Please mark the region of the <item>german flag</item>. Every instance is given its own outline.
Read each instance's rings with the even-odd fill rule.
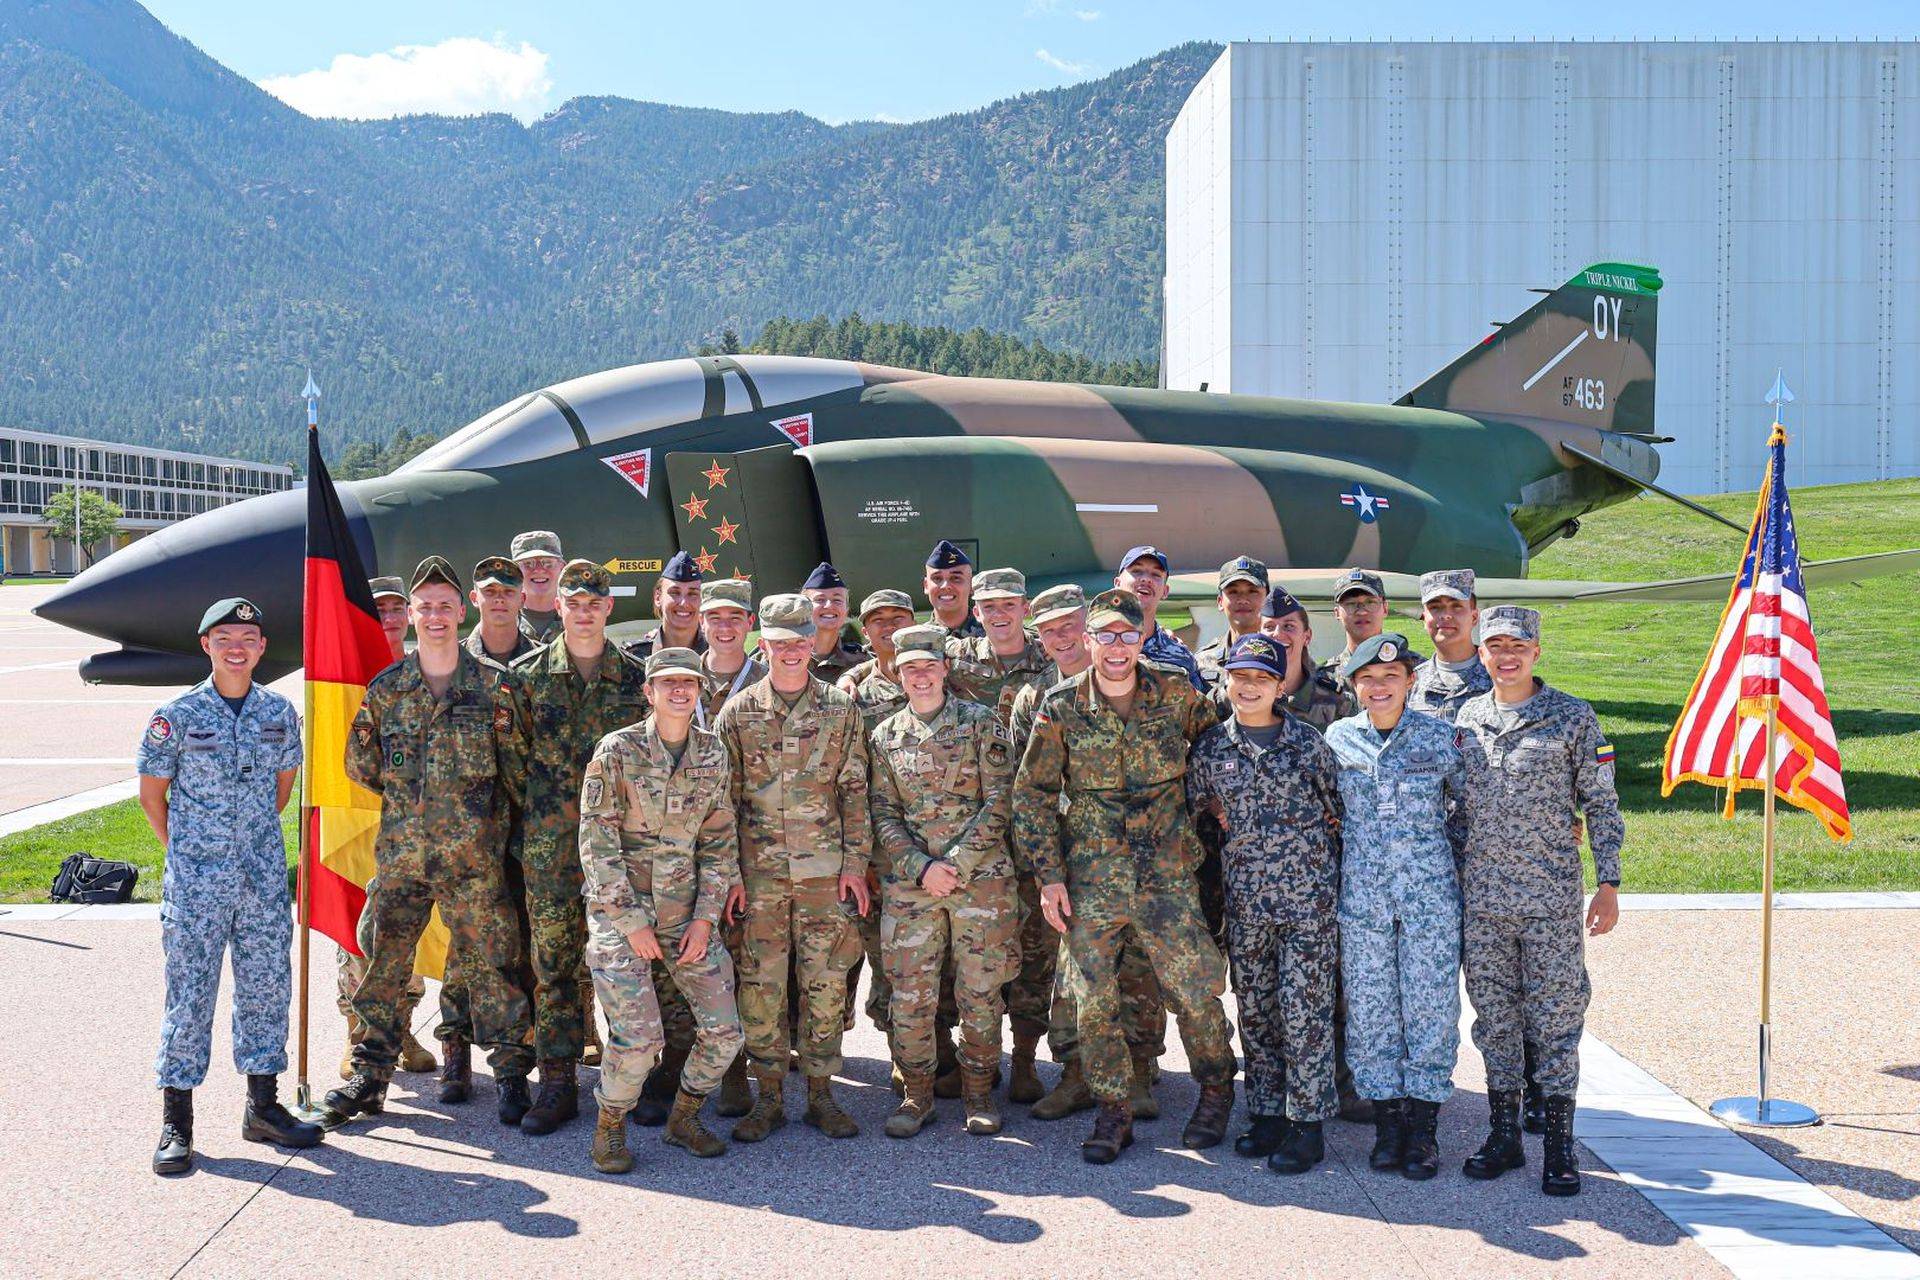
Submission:
[[[390,663],[390,653],[360,556],[319,446],[317,429],[309,426],[308,500],[304,578],[304,674],[306,697],[306,872],[309,882],[309,924],[358,956],[357,925],[375,869],[374,846],[380,819],[380,797],[350,780],[343,768],[347,735],[371,679]],[[436,913],[415,957],[417,971],[439,978],[448,937]]]

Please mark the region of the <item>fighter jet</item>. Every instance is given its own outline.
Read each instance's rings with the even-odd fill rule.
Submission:
[[[1646,585],[1527,580],[1529,560],[1596,510],[1648,491],[1722,519],[1658,485],[1654,366],[1659,274],[1652,268],[1606,262],[1583,270],[1389,406],[948,376],[839,360],[759,355],[687,357],[603,371],[528,393],[468,424],[389,476],[338,486],[368,571],[404,575],[429,552],[468,567],[526,528],[556,530],[569,553],[605,563],[617,574],[615,623],[645,618],[662,561],[684,548],[708,574],[749,577],[765,591],[791,590],[817,561],[831,559],[860,595],[879,586],[916,587],[926,549],[942,537],[968,548],[976,564],[1021,566],[1035,590],[1058,582],[1107,583],[1124,549],[1151,542],[1175,558],[1174,599],[1212,602],[1215,566],[1241,552],[1260,556],[1295,595],[1320,601],[1343,566],[1384,570],[1390,593],[1414,598],[1411,576],[1436,567],[1474,567],[1483,599],[1722,598],[1725,577]],[[164,529],[90,568],[36,612],[119,645],[80,664],[86,680],[130,684],[187,683],[205,674],[194,625],[209,599],[242,593],[269,617],[268,679],[299,667],[304,495],[296,491],[250,499]],[[1812,579],[1901,571],[1920,563],[1918,551],[1807,566]]]

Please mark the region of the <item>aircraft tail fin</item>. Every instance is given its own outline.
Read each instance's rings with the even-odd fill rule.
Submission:
[[[1398,400],[1399,405],[1580,424],[1625,434],[1651,435],[1654,421],[1654,376],[1657,299],[1662,282],[1655,268],[1604,262],[1585,269]]]

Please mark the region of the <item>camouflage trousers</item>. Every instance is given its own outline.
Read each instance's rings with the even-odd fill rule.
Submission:
[[[357,924],[356,940],[362,954],[357,956],[343,947],[337,947],[337,993],[336,1006],[343,1017],[350,1015],[353,995],[364,978],[366,970],[365,956],[370,954],[370,913],[363,910]],[[410,978],[400,1010],[404,1024],[411,1026],[413,1012],[425,994],[424,979],[416,973]],[[449,967],[453,959],[449,949]]]
[[[741,952],[737,956],[740,1015],[750,1061],[757,1070],[786,1072],[793,1037],[788,1024],[789,961],[795,958],[800,989],[798,1049],[803,1073],[810,1078],[829,1078],[843,1066],[841,1050],[847,1001],[846,975],[861,952],[860,933],[838,897],[838,877],[792,881],[748,877]]]
[[[1468,911],[1465,917],[1463,950],[1467,993],[1475,1013],[1472,1036],[1485,1061],[1489,1090],[1520,1090],[1523,1086],[1523,1044],[1535,1051],[1535,1082],[1546,1095],[1575,1095],[1579,1077],[1579,1045],[1591,989],[1584,961],[1584,922],[1580,913],[1533,918]]]
[[[1020,874],[1016,880],[1019,909],[1018,942],[1018,969],[1006,986],[1005,997],[1006,1008],[1014,1033],[1038,1036],[1047,1032],[1050,1026],[1061,942],[1060,936],[1046,921],[1040,909],[1038,880],[1030,874]],[[1057,1048],[1054,1055],[1057,1062],[1062,1060]]]
[[[1231,1082],[1238,1067],[1221,998],[1226,986],[1225,963],[1206,930],[1192,882],[1184,886],[1146,886],[1129,896],[1077,902],[1067,935],[1084,1073],[1095,1099],[1118,1102],[1128,1097],[1132,1076],[1126,1039],[1120,1028],[1122,1009],[1118,981],[1121,952],[1130,940],[1144,950],[1165,1002],[1173,1011],[1195,1080],[1204,1085]]]
[[[1457,905],[1438,902],[1391,915],[1359,917],[1342,914],[1339,924],[1341,973],[1348,1013],[1345,1046],[1357,1093],[1366,1099],[1413,1098],[1440,1104],[1450,1098],[1459,1042],[1461,926]]]
[[[458,946],[449,944],[439,997],[440,1019],[435,1034],[442,1042],[456,1036],[469,1042],[474,1040],[470,1008],[470,997]],[[519,961],[515,977],[516,986],[524,992],[532,992],[534,983],[528,958],[532,947],[526,910],[524,878],[519,858],[509,856],[504,861],[504,878],[507,895],[515,911]]]
[[[585,957],[609,1028],[596,1098],[603,1107],[623,1114],[631,1110],[666,1041],[653,975],[663,969],[670,975],[677,996],[689,1008],[697,1029],[679,1084],[688,1093],[702,1098],[715,1089],[744,1043],[735,997],[733,963],[721,937],[713,935],[701,960],[681,962],[678,952],[689,922],[655,931],[664,959],[643,962],[609,918],[590,912]]]
[[[1121,1028],[1130,1056],[1150,1056],[1157,1059],[1165,1053],[1167,1010],[1153,967],[1139,941],[1130,934],[1122,939],[1115,972],[1119,1000]],[[1064,939],[1048,925],[1058,961],[1047,1033],[1050,1052],[1055,1062],[1063,1064],[1080,1059],[1080,1035],[1074,962]]]
[[[1018,905],[1012,878],[1002,877],[972,882],[941,898],[907,882],[891,882],[886,886],[882,926],[882,949],[892,990],[890,1009],[892,1055],[903,1072],[931,1072],[936,1069],[935,1024],[945,975],[950,972],[960,1031],[959,1056],[968,1066],[987,1071],[999,1064],[1004,987],[1017,962]]]
[[[499,862],[464,867],[433,882],[410,878],[377,877],[370,883],[362,920],[367,922],[367,974],[355,993],[351,1008],[366,1026],[366,1037],[353,1051],[354,1066],[386,1079],[394,1070],[405,1025],[401,1012],[418,942],[436,902],[467,967],[476,1043],[487,1047],[495,1076],[525,1076],[533,1062],[527,995],[514,982],[520,951]]]
[[[585,1024],[591,1007],[583,1008],[583,989],[590,991],[583,956],[586,929],[583,890],[583,870],[573,838],[558,846],[529,841],[524,863],[525,907],[529,925],[534,1040],[539,1060],[576,1061],[584,1048]]]
[[[1330,917],[1309,917],[1298,921],[1246,920],[1228,915],[1225,919],[1233,986],[1237,1001],[1250,1114],[1304,1121],[1326,1120],[1338,1110],[1334,1082],[1333,1007],[1338,954],[1336,925]]]
[[[866,969],[869,974],[869,989],[864,1009],[872,1024],[884,1032],[891,1033],[891,1015],[892,985],[884,963],[882,943],[883,889],[874,894],[873,905],[869,912],[857,922],[863,948]],[[849,972],[848,1000],[854,999],[858,965]]]
[[[243,884],[236,895],[190,894],[163,897],[161,913],[165,987],[160,1044],[155,1060],[156,1087],[191,1089],[203,1083],[210,1059],[212,1025],[223,957],[229,957],[233,977],[232,1044],[234,1067],[244,1074],[277,1074],[285,1069],[291,983],[290,952],[292,920],[284,887]]]

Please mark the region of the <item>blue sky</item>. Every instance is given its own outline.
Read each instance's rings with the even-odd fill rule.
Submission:
[[[1913,1],[1865,0],[1840,6],[1807,5],[1801,0],[1701,0],[1682,8],[1667,0],[1621,0],[1583,7],[1487,0],[1468,6],[1401,0],[1369,4],[1188,3],[1181,0],[972,0],[966,3],[762,3],[758,1],[660,4],[652,0],[553,0],[543,5],[486,0],[337,0],[324,4],[263,4],[258,0],[148,0],[161,21],[227,65],[314,114],[384,115],[406,110],[506,110],[529,120],[579,94],[604,94],[734,110],[800,110],[830,121],[869,118],[912,120],[965,110],[1014,94],[1092,78],[1184,40],[1266,38],[1756,37],[1913,36]]]

